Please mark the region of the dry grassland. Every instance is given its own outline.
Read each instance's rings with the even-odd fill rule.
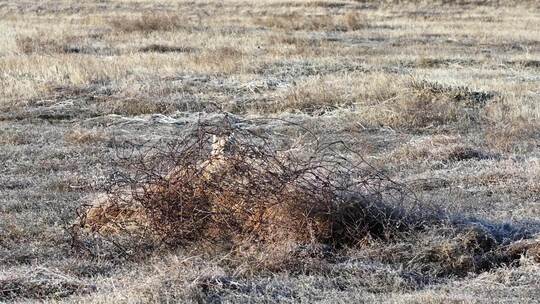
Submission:
[[[97,303],[534,303],[540,302],[540,6],[537,1],[484,0],[397,1],[309,0],[216,1],[128,0],[82,1],[62,0],[0,1],[0,258],[0,302]],[[321,141],[343,140],[362,156],[362,162],[414,194],[427,218],[400,213],[400,220],[415,228],[389,227],[347,231],[347,242],[342,243],[326,230],[314,236],[311,220],[280,210],[281,214],[303,238],[254,237],[205,247],[193,240],[169,246],[156,246],[121,235],[113,241],[90,234],[74,241],[72,227],[84,205],[92,201],[110,181],[110,162],[134,143],[166,149],[161,143],[177,139],[193,121],[221,121],[224,111],[236,119],[238,128],[260,128],[303,145],[306,128]],[[268,171],[245,177],[263,190]],[[284,200],[305,211],[309,205],[292,194]],[[340,191],[333,189],[308,198],[322,201]],[[168,236],[186,223],[165,222]],[[320,212],[327,229],[340,221]],[[227,170],[221,177],[227,181],[245,174]],[[231,200],[240,200],[234,186],[227,185]],[[220,203],[220,190],[212,189],[212,199]],[[303,194],[302,182],[289,193]],[[240,206],[246,210],[246,196],[243,192]],[[241,235],[248,228],[228,229]],[[160,203],[153,197],[144,202]]]

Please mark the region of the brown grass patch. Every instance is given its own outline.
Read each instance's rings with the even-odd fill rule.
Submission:
[[[145,13],[138,17],[120,17],[110,20],[109,23],[116,31],[127,33],[138,32],[144,32],[146,33],[156,31],[171,31],[185,26],[185,20],[178,15],[159,13]]]
[[[180,105],[177,105],[172,102],[164,100],[155,100],[145,97],[139,97],[135,98],[108,98],[100,104],[100,111],[107,113],[111,113],[120,115],[133,116],[160,113],[162,114],[171,113],[177,110]]]
[[[105,54],[110,55],[118,53],[117,51],[108,46],[100,45],[99,39],[101,39],[101,35],[64,35],[52,36],[48,33],[40,33],[32,36],[17,36],[15,40],[18,51],[24,54]]]
[[[230,73],[240,71],[243,67],[243,58],[247,55],[241,50],[232,46],[223,46],[205,50],[199,54],[194,54],[190,57],[194,64],[203,70],[213,74],[218,73]]]
[[[66,141],[73,143],[80,144],[92,144],[108,140],[108,137],[104,131],[95,129],[87,129],[77,128],[73,129],[66,133],[64,137]]]
[[[499,151],[504,152],[522,153],[536,149],[538,141],[538,133],[540,130],[539,124],[517,120],[511,123],[506,124],[501,122],[495,125],[486,126],[484,133],[485,135],[486,142],[488,146]]]
[[[354,31],[369,27],[365,17],[356,12],[349,12],[343,15],[330,15],[326,14],[322,15],[303,15],[295,13],[284,15],[269,16],[256,19],[255,24],[266,27],[282,29],[283,30],[306,31]]]
[[[66,37],[58,38],[56,39],[47,37],[46,35],[40,34],[42,35],[30,36],[20,36],[16,37],[16,45],[19,51],[24,54],[31,54],[35,53],[39,54],[62,53],[70,53],[72,49],[70,45],[74,40],[74,38]]]
[[[258,110],[264,112],[277,113],[286,111],[293,112],[303,112],[314,115],[320,115],[332,110],[342,108],[350,109],[364,125],[373,126],[388,126],[396,128],[418,129],[452,125],[458,126],[462,128],[480,121],[480,111],[487,101],[494,97],[494,93],[475,91],[465,87],[456,87],[446,86],[438,83],[399,77],[380,77],[376,75],[355,74],[351,76],[345,75],[330,75],[322,77],[312,77],[287,90],[272,103],[260,104]]]

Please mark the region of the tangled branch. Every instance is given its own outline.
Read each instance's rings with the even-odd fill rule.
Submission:
[[[342,141],[324,142],[313,136],[298,143],[286,136],[273,133],[258,126],[256,121],[245,121],[226,116],[218,121],[200,120],[187,128],[183,135],[172,141],[156,144],[147,144],[115,159],[111,177],[106,184],[101,195],[82,211],[74,228],[76,239],[88,234],[110,239],[120,235],[134,237],[172,246],[177,246],[197,242],[275,242],[285,240],[303,243],[322,243],[334,246],[353,245],[367,236],[388,238],[400,231],[422,226],[422,216],[415,198],[401,185],[393,181],[371,166],[357,153]],[[310,135],[309,130],[290,124],[299,133]]]

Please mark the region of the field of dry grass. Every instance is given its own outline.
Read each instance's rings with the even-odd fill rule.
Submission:
[[[482,0],[399,1],[323,0],[202,1],[166,0],[23,0],[0,2],[0,134],[0,302],[109,303],[540,303],[540,17],[538,1]],[[368,165],[414,194],[422,210],[433,210],[423,226],[384,237],[368,233],[355,236],[355,242],[334,246],[323,242],[294,240],[203,247],[201,243],[147,248],[138,243],[126,249],[90,238],[79,241],[93,252],[76,249],[71,228],[83,206],[91,202],[110,174],[110,163],[128,143],[159,143],[176,138],[194,121],[219,121],[225,113],[301,143],[300,127],[322,141],[342,140],[352,146]]]

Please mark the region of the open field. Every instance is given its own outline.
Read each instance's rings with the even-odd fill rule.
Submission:
[[[540,4],[536,1],[476,0],[404,1],[300,0],[224,1],[122,0],[24,0],[0,2],[0,132],[0,302],[103,303],[540,303]],[[286,239],[279,242],[205,247],[195,242],[184,246],[138,247],[128,253],[86,238],[82,241],[92,252],[82,252],[73,246],[72,227],[82,206],[91,202],[107,179],[119,148],[129,143],[159,142],[177,138],[188,125],[199,120],[219,122],[224,112],[259,128],[300,140],[296,127],[306,128],[321,141],[343,140],[355,149],[366,163],[415,195],[430,218],[420,227],[388,236],[365,234],[342,246]]]

